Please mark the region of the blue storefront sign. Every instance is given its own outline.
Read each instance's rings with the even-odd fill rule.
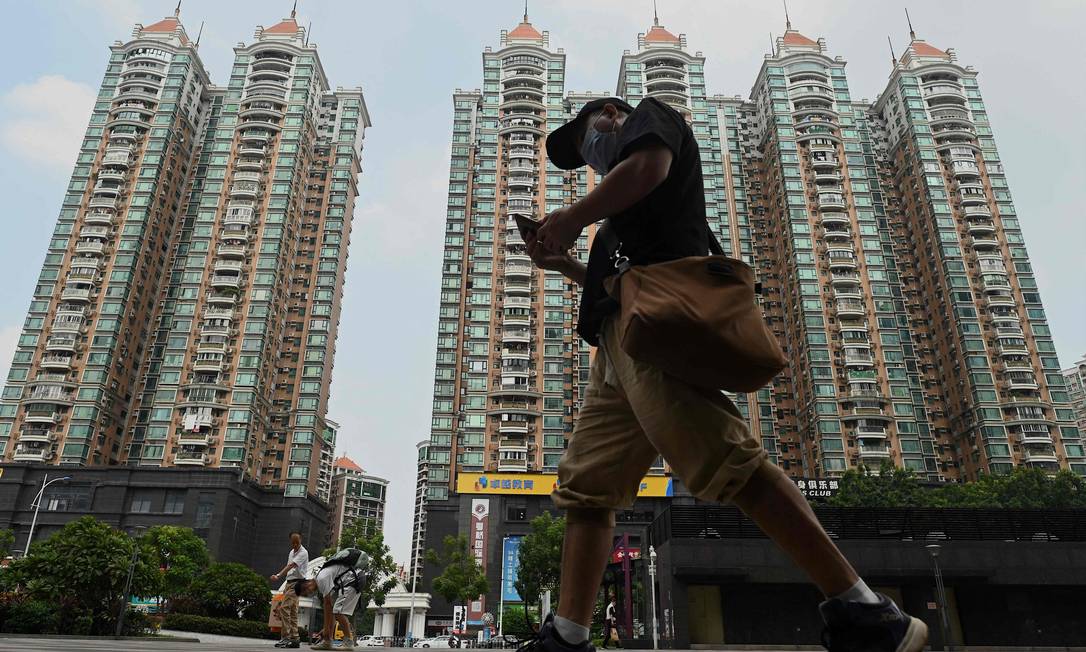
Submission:
[[[514,585],[519,567],[519,549],[522,537],[517,536],[504,538],[503,545],[502,575],[503,579],[502,590],[502,599],[506,602],[522,602],[521,598],[516,590]]]

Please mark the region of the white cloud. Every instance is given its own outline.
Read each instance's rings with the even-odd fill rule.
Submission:
[[[43,75],[31,83],[15,85],[0,98],[0,105],[3,117],[3,126],[0,130],[0,143],[9,154],[31,163],[66,168],[71,165],[87,124],[95,99],[94,89],[85,84],[73,81],[60,75]]]
[[[0,328],[0,385],[3,385],[7,376],[21,330],[20,326],[16,325],[11,325]]]

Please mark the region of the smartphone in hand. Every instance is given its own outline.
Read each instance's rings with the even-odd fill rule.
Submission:
[[[527,242],[529,234],[535,234],[542,224],[538,221],[520,214],[515,214],[513,216],[521,236]]]

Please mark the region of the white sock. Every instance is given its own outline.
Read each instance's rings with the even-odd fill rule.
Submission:
[[[844,592],[838,595],[832,597],[847,602],[857,602],[869,604],[876,604],[880,602],[880,598],[867,586],[863,579],[859,579],[853,586]]]
[[[588,627],[584,626],[560,616],[556,616],[554,624],[561,639],[567,643],[574,646],[587,642],[590,631]]]

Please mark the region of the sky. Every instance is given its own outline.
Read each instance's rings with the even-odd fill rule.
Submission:
[[[298,22],[308,24],[332,86],[363,87],[373,125],[366,135],[328,416],[341,424],[336,454],[346,453],[369,472],[390,480],[385,536],[399,562],[409,561],[417,444],[428,437],[454,89],[481,87],[483,47],[499,48],[499,32],[516,26],[524,10],[520,0],[397,1],[299,0]],[[954,47],[961,63],[976,68],[1063,367],[1086,355],[1086,218],[1081,204],[1086,174],[1086,87],[1083,83],[1081,26],[1086,23],[1086,3],[1076,0],[908,0],[916,34],[941,49]],[[13,59],[0,68],[0,276],[0,379],[5,376],[113,40],[128,40],[134,23],[150,24],[173,12],[172,0],[0,0],[0,9],[7,22],[5,54]],[[708,92],[747,97],[771,38],[784,30],[783,8],[776,1],[658,0],[660,23],[705,54]],[[530,21],[567,53],[567,91],[614,91],[621,56],[652,23],[652,0],[530,0]],[[902,3],[877,0],[793,0],[789,7],[793,27],[812,38],[825,37],[831,55],[844,57],[853,98],[876,98],[890,73],[889,35],[899,56],[909,40]],[[205,21],[199,52],[215,83],[226,83],[237,42],[251,42],[256,25],[271,26],[289,14],[292,0],[183,0],[181,19],[193,38]]]

